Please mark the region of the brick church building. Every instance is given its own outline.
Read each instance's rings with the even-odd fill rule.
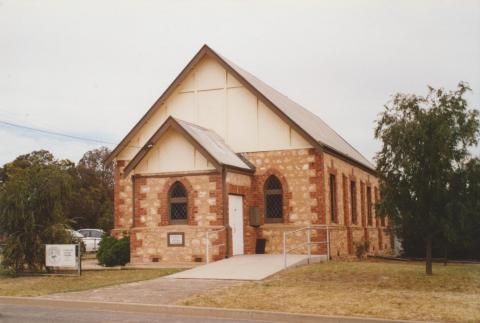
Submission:
[[[205,261],[208,253],[209,260],[216,260],[235,255],[255,253],[258,239],[265,239],[265,253],[283,253],[283,232],[316,225],[328,225],[330,243],[327,249],[332,257],[355,255],[355,244],[369,240],[369,252],[375,254],[390,253],[392,240],[387,219],[376,218],[374,205],[378,198],[378,181],[372,164],[316,115],[286,97],[205,45],[199,51],[154,104],[113,151],[108,160],[115,161],[114,236],[131,235],[131,263]],[[313,253],[325,253],[326,246],[316,245]],[[323,239],[319,233],[312,232],[312,241]],[[207,231],[209,236],[207,252]]]

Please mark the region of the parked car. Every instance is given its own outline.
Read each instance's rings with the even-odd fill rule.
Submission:
[[[98,250],[100,241],[101,241],[103,234],[104,236],[104,231],[100,229],[80,229],[76,231],[83,235],[82,241],[84,242],[86,249],[87,252],[95,252]]]
[[[72,237],[73,242],[77,244],[80,244],[81,252],[82,253],[86,252],[86,246],[83,240],[84,236],[80,233],[71,229],[66,229],[66,230]]]

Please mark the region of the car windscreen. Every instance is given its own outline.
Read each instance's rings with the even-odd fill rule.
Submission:
[[[100,238],[102,237],[103,233],[103,232],[95,230],[93,230],[89,233],[91,233],[91,237]]]

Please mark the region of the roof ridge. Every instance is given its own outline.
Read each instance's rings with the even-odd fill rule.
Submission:
[[[188,124],[194,126],[203,130],[206,130],[207,131],[212,129],[206,128],[195,123],[191,122],[175,117],[171,116],[171,118],[178,122],[180,122]]]
[[[232,153],[237,154],[228,144],[223,138],[212,129],[201,126],[195,123],[183,120],[177,118],[173,118],[178,122],[179,121],[195,127],[200,129],[210,134],[215,137],[212,141],[218,146],[217,142],[214,141],[216,140],[221,141],[222,144],[232,152]]]
[[[314,147],[320,148],[322,145],[331,152],[344,157],[369,171],[374,171],[375,167],[373,163],[363,155],[344,138],[317,115],[291,99],[271,86],[216,52],[205,44],[189,62],[175,79],[155,102],[145,114],[130,131],[127,135],[109,155],[108,160],[112,160],[117,156],[120,151],[143,125],[165,99],[174,92],[178,85],[185,77],[196,65],[202,59],[207,55],[212,56],[230,73],[240,80],[240,82],[262,99],[263,103],[273,110],[280,118],[285,118],[294,129],[298,132]],[[207,130],[218,136],[214,131],[190,122],[179,119],[174,119],[177,123],[182,122],[186,125],[192,125],[192,129]],[[225,145],[225,141],[220,137]]]

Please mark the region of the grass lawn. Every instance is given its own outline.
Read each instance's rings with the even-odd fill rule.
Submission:
[[[334,315],[379,317],[377,318],[462,322],[460,321],[480,322],[480,265],[450,265],[434,264],[434,275],[429,277],[424,274],[424,264],[419,262],[393,262],[381,261],[341,262],[333,261],[291,269],[260,282],[251,282],[215,290],[183,300],[179,303],[185,305],[223,307]]]
[[[0,296],[37,296],[55,293],[77,291],[98,288],[123,283],[145,280],[163,276],[177,272],[179,269],[130,269],[128,270],[113,270],[91,271],[84,271],[81,276],[77,277],[45,276],[25,276],[13,277],[5,275],[0,275]]]

